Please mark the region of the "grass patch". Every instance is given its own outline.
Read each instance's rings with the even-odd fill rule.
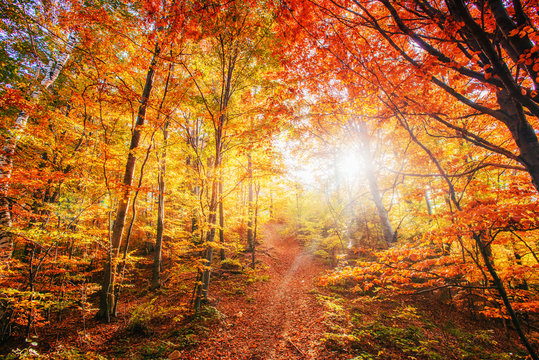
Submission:
[[[422,311],[420,307],[398,299],[382,299],[375,295],[371,296],[363,295],[350,301],[340,288],[337,293],[330,291],[323,294],[319,292],[312,292],[325,309],[324,321],[327,329],[320,342],[328,351],[351,354],[350,360],[373,359],[388,359],[399,358],[433,360],[443,360],[449,358],[461,360],[524,360],[526,354],[522,352],[511,352],[508,347],[500,351],[501,347],[496,340],[494,331],[481,329],[467,330],[463,326],[473,326],[468,323],[457,324],[430,316],[430,312]]]
[[[246,284],[250,284],[258,282],[264,282],[269,281],[271,275],[262,273],[265,269],[265,267],[261,266],[261,268],[257,269],[246,268],[244,272],[247,275],[246,280]]]
[[[203,332],[207,331],[207,328],[202,328],[195,326],[184,327],[175,329],[170,333],[168,337],[174,341],[176,345],[174,349],[180,350],[196,345],[198,342],[197,337],[197,333],[201,330]]]
[[[239,260],[230,258],[226,258],[228,259],[223,260],[219,263],[221,268],[226,270],[241,271],[243,270],[243,266]]]
[[[178,347],[173,343],[165,341],[153,341],[143,345],[139,347],[139,352],[141,359],[145,360],[154,359],[167,359],[167,354],[171,352]]]

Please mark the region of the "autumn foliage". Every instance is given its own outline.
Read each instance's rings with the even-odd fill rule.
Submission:
[[[264,240],[260,230],[264,223],[279,224],[282,238],[293,239],[332,268],[320,277],[320,285],[349,293],[351,297],[435,296],[474,317],[500,321],[515,332],[532,358],[537,359],[537,320],[539,316],[539,199],[539,44],[537,3],[529,0],[469,2],[325,0],[245,1],[47,1],[21,0],[0,4],[0,139],[3,145],[0,164],[0,342],[28,338],[71,316],[79,316],[84,326],[95,317],[109,324],[143,290],[178,289],[183,301],[174,308],[176,319],[198,316],[212,300],[211,278],[226,261],[237,265],[246,259],[257,274],[257,247]]]

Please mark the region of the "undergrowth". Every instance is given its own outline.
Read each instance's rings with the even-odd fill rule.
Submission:
[[[493,330],[474,328],[468,324],[458,324],[438,318],[434,318],[414,305],[376,297],[363,296],[354,300],[344,297],[343,293],[327,292],[316,296],[325,309],[324,320],[326,331],[321,340],[321,344],[330,352],[350,354],[352,360],[391,359],[410,359],[443,360],[448,358],[462,360],[525,360],[525,354],[522,350],[503,347],[497,341]]]

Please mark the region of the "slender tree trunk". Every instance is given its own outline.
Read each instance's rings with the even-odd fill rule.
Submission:
[[[204,253],[205,268],[200,272],[200,282],[197,286],[196,296],[194,304],[196,314],[200,309],[202,302],[208,300],[208,295],[211,273],[211,265],[213,258],[213,247],[211,244],[215,237],[216,216],[217,204],[218,181],[214,180],[212,187],[212,193],[209,210],[210,213],[209,218],[209,224],[210,228],[206,235],[206,242],[209,243]]]
[[[249,180],[248,189],[248,209],[247,214],[248,218],[247,223],[247,241],[248,251],[254,251],[253,238],[253,186],[252,167],[252,163],[251,156],[249,153],[247,156],[247,164],[248,182]]]
[[[207,302],[211,273],[211,265],[213,258],[213,246],[210,244],[214,241],[215,236],[217,221],[218,195],[219,189],[218,185],[219,181],[217,173],[218,173],[220,167],[222,146],[221,142],[222,136],[222,126],[217,128],[216,139],[215,159],[213,163],[213,177],[211,189],[211,194],[209,208],[209,214],[208,221],[209,229],[206,235],[207,248],[204,253],[204,257],[205,267],[201,273],[199,284],[197,284],[196,294],[194,304],[195,313],[199,312],[203,300]],[[224,115],[222,115],[219,120],[221,125],[224,123]]]
[[[144,176],[144,172],[145,166],[149,158],[153,144],[153,134],[151,139],[146,151],[146,155],[144,160],[140,169],[139,179],[137,187],[134,195],[131,204],[132,213],[131,218],[125,238],[125,243],[121,262],[119,266],[120,270],[118,272],[120,275],[120,282],[115,285],[114,292],[115,300],[113,305],[112,314],[116,314],[121,292],[121,283],[124,277],[126,269],[127,256],[129,248],[131,235],[137,216],[137,199],[140,191]]]
[[[158,289],[161,285],[160,276],[161,268],[162,246],[165,212],[165,206],[164,202],[165,198],[165,183],[166,165],[168,130],[167,132],[168,122],[163,125],[163,136],[164,140],[160,167],[158,177],[158,188],[159,186],[158,205],[157,230],[155,247],[154,252],[154,260],[152,276],[151,289]]]
[[[113,312],[115,305],[114,289],[116,268],[120,246],[124,229],[127,212],[129,205],[136,160],[135,150],[139,145],[141,137],[141,127],[145,124],[146,111],[153,84],[153,80],[157,61],[160,51],[160,47],[156,44],[153,57],[150,64],[147,74],[134,129],[133,129],[129,152],[123,182],[123,189],[120,195],[120,199],[116,213],[116,217],[112,228],[111,245],[109,256],[104,267],[104,273],[101,290],[99,310],[96,317],[109,323],[111,316],[116,316]]]
[[[252,268],[255,269],[256,257],[256,244],[257,240],[258,220],[258,203],[260,188],[260,184],[258,183],[256,187],[256,195],[254,209],[254,232],[253,241],[252,262]]]
[[[274,218],[273,201],[273,192],[271,188],[270,189],[270,200],[269,211],[270,219],[273,220]]]
[[[208,299],[211,270],[211,265],[213,258],[213,248],[212,244],[215,238],[216,227],[217,223],[217,214],[219,198],[219,175],[222,159],[224,132],[225,134],[225,125],[228,119],[227,114],[228,104],[233,92],[232,85],[233,76],[236,63],[239,53],[237,49],[227,57],[223,56],[221,59],[222,90],[220,95],[219,110],[217,117],[211,114],[213,122],[215,145],[215,157],[212,168],[212,180],[208,222],[209,229],[206,235],[207,246],[204,257],[205,263],[201,278],[201,285],[197,283],[196,296],[194,302],[194,307],[195,313],[199,312],[202,301]]]
[[[485,264],[502,299],[506,309],[512,321],[514,327],[521,341],[528,351],[533,360],[539,360],[538,356],[534,349],[528,340],[520,325],[520,322],[511,304],[503,283],[499,277],[491,261],[491,253],[489,250],[489,245],[485,245],[480,234],[473,233],[473,237],[478,247]]]
[[[365,160],[367,169],[366,173],[369,189],[376,207],[380,221],[380,226],[381,226],[384,239],[389,247],[394,241],[394,237],[395,235],[388,217],[388,213],[383,204],[382,197],[376,180],[373,161],[370,151],[370,147],[369,136],[365,125],[361,120],[359,127]]]
[[[220,252],[220,259],[221,261],[225,260],[225,251],[224,247],[225,243],[224,236],[224,219],[223,196],[223,179],[222,168],[220,169],[219,192],[219,239],[221,247]]]
[[[158,174],[158,205],[157,228],[156,239],[154,251],[154,261],[152,274],[151,289],[156,289],[161,287],[161,279],[162,247],[164,226],[165,210],[165,192],[166,164],[168,140],[168,133],[169,119],[167,116],[162,126],[163,144],[160,161],[160,166]],[[164,92],[159,106],[158,115],[158,120],[162,111],[163,105],[167,95],[170,81],[173,65],[172,62],[169,66]]]
[[[427,209],[427,212],[430,217],[432,214],[432,208],[428,192],[425,188],[424,193],[425,201]]]

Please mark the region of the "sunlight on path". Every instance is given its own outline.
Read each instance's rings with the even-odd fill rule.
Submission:
[[[222,299],[218,306],[219,310],[227,316],[221,325],[211,329],[208,339],[195,348],[187,351],[184,355],[191,359],[236,359],[255,360],[324,359],[320,356],[319,341],[325,329],[320,320],[323,310],[312,292],[318,277],[327,269],[301,248],[294,240],[281,238],[278,231],[278,225],[272,224],[264,229],[264,242],[260,249],[264,248],[272,255],[261,257],[268,266],[269,281],[256,283],[248,287],[245,294],[237,296],[219,295]]]

